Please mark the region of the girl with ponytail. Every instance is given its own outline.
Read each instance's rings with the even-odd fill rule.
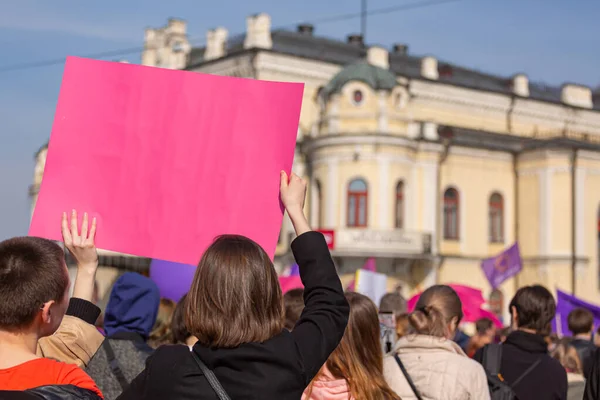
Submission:
[[[345,295],[350,307],[350,315],[348,325],[342,340],[336,349],[330,356],[326,363],[305,391],[302,400],[401,400],[390,388],[383,377],[383,356],[380,339],[380,327],[377,309],[374,303],[366,296],[351,292]]]
[[[415,309],[408,317],[410,328],[409,334],[398,341],[392,353],[384,359],[384,374],[389,385],[402,399],[445,400],[463,399],[490,400],[486,375],[481,365],[468,357],[452,339],[463,316],[461,300],[451,287],[444,285],[435,285],[424,291],[417,302]]]

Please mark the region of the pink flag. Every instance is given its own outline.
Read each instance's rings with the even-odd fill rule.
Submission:
[[[463,322],[474,322],[481,318],[487,317],[492,320],[497,327],[502,327],[502,324],[498,318],[491,312],[480,307],[485,304],[485,300],[483,297],[481,290],[469,286],[454,284],[447,285],[454,289],[461,300],[463,307]],[[421,294],[421,292],[410,299],[407,304],[409,312],[413,311]]]
[[[151,258],[195,265],[208,245],[220,234],[241,234],[255,240],[273,257],[282,220],[282,209],[279,198],[280,170],[290,171],[293,157],[303,90],[303,84],[260,81],[69,57],[67,60],[50,141],[44,177],[29,233],[54,240],[61,239],[60,222],[62,213],[74,209],[85,211],[98,218],[97,244],[99,248]]]
[[[373,272],[376,272],[376,259],[372,257],[367,259],[365,263],[361,269]],[[356,283],[354,278],[349,284],[347,288],[347,291],[355,291],[355,287]]]

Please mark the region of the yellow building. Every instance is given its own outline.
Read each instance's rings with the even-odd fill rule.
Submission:
[[[147,30],[143,63],[152,66],[267,80],[305,82],[305,88],[294,170],[310,180],[308,211],[313,227],[334,232],[333,255],[345,280],[370,257],[376,257],[378,269],[392,277],[390,286],[401,283],[406,295],[435,283],[461,283],[481,287],[487,295],[491,290],[480,268],[481,258],[491,257],[518,240],[525,268],[517,278],[506,281],[500,289],[504,297],[511,297],[518,285],[541,283],[552,289],[560,288],[592,301],[599,302],[598,211],[600,204],[600,94],[580,85],[566,84],[558,88],[533,84],[521,73],[507,79],[440,61],[433,56],[413,57],[405,45],[396,45],[392,50],[364,44],[360,36],[351,36],[344,42],[315,36],[312,25],[300,25],[297,31],[272,30],[268,14],[248,17],[244,35],[230,37],[223,27],[207,32],[205,48],[191,48],[187,38],[185,21],[171,20],[164,28]],[[281,267],[292,262],[288,244],[293,237],[290,222],[285,220],[275,262]]]

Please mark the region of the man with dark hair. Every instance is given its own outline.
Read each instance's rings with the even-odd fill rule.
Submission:
[[[488,318],[481,318],[476,321],[475,325],[476,331],[475,335],[470,339],[466,352],[468,356],[472,358],[475,355],[476,351],[493,342],[495,338],[496,330],[494,324],[492,320]]]
[[[590,372],[592,359],[591,360],[592,354],[595,350],[595,346],[592,341],[593,323],[593,315],[590,311],[583,308],[576,308],[569,313],[568,318],[568,327],[573,335],[573,339],[570,344],[576,349],[583,366],[584,376],[588,377]]]
[[[556,304],[552,295],[545,287],[538,285],[521,287],[510,302],[509,308],[512,318],[513,330],[500,347],[500,365],[498,378],[510,386],[517,398],[522,399],[557,399],[566,400],[568,387],[566,371],[558,361],[549,356],[545,337],[550,333],[552,320],[556,311]],[[483,364],[486,370],[490,375],[490,366],[484,364],[486,354],[493,345],[489,345],[475,353],[474,359]]]
[[[291,332],[298,321],[305,307],[304,302],[304,290],[301,288],[297,288],[288,291],[284,294],[283,298],[285,310],[285,328]]]
[[[88,236],[88,220],[85,214],[80,236],[74,212],[70,230],[68,226],[66,213],[63,217],[63,235],[65,243],[78,265],[73,297],[70,302],[68,297],[70,281],[62,248],[50,240],[32,237],[13,238],[0,243],[0,355],[0,380],[1,398],[9,398],[10,391],[24,391],[36,398],[48,395],[63,398],[98,398],[102,395],[91,378],[77,366],[86,363],[102,342],[97,340],[98,333],[92,325],[100,310],[88,301],[92,298],[94,279],[98,261],[94,240],[96,224],[94,219]],[[71,363],[60,362],[55,359],[67,361]]]

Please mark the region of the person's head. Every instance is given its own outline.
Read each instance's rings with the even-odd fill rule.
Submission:
[[[217,238],[203,255],[196,270],[188,296],[185,317],[187,326],[191,334],[197,337],[202,345],[213,348],[233,348],[245,343],[256,342],[264,342],[282,331],[284,324],[284,314],[282,294],[277,275],[273,265],[265,251],[255,242],[245,237],[236,235],[224,235]]]
[[[582,363],[577,351],[570,343],[570,339],[562,338],[564,339],[559,340],[555,347],[551,353],[551,356],[559,361],[566,371],[570,373],[583,374],[583,368]]]
[[[38,337],[48,336],[54,333],[60,324],[68,306],[68,294],[70,282],[63,251],[57,244],[49,240],[35,237],[17,237],[0,242],[0,330],[12,333],[19,333],[35,331]]]
[[[148,343],[151,347],[156,348],[164,344],[171,343],[172,339],[171,323],[172,317],[176,304],[174,301],[166,298],[161,298],[160,301],[156,321],[152,330],[150,333]]]
[[[495,337],[496,331],[495,325],[491,319],[483,317],[477,320],[475,324],[476,332],[479,337],[483,343],[487,344],[492,343]]]
[[[509,306],[509,310],[512,316],[513,328],[515,329],[528,330],[541,335],[548,335],[551,329],[551,322],[555,315],[556,309],[556,303],[551,293],[544,287],[540,285],[535,285],[531,286],[526,286],[519,289],[511,301]]]
[[[119,332],[128,332],[137,333],[147,340],[156,321],[160,300],[160,295],[158,287],[152,280],[137,273],[129,272],[120,276],[116,281],[112,289],[106,308],[104,320],[104,328],[108,337]]]
[[[352,397],[358,399],[399,399],[388,386],[383,376],[383,355],[380,339],[380,326],[377,308],[373,302],[366,296],[353,292],[349,292],[345,295],[350,307],[349,321],[344,335],[340,343],[327,360],[326,366],[332,375],[338,379],[347,379]],[[313,383],[309,387],[307,397],[309,397],[313,389]],[[319,374],[313,381],[318,380]]]
[[[463,316],[461,301],[456,292],[450,286],[442,285],[434,285],[423,292],[420,296],[414,310],[409,316],[409,322],[416,334],[420,334],[446,338],[450,339],[454,338],[455,332]]]
[[[289,291],[284,294],[283,298],[285,310],[285,328],[291,331],[299,319],[304,308],[304,290],[300,288],[296,288]]]
[[[408,334],[410,324],[409,323],[408,313],[404,313],[395,317],[396,319],[396,331],[397,337],[398,339]]]
[[[582,308],[576,308],[569,313],[568,318],[568,327],[573,335],[587,334],[591,334],[593,331],[593,326],[594,322],[593,315],[589,310]]]
[[[173,313],[171,322],[172,342],[174,344],[187,344],[189,339],[192,337],[185,324],[185,312],[187,297],[186,293],[178,302]]]
[[[396,316],[403,314],[407,312],[407,302],[399,293],[395,292],[391,292],[385,294],[380,301],[379,311],[385,313],[392,313]]]

